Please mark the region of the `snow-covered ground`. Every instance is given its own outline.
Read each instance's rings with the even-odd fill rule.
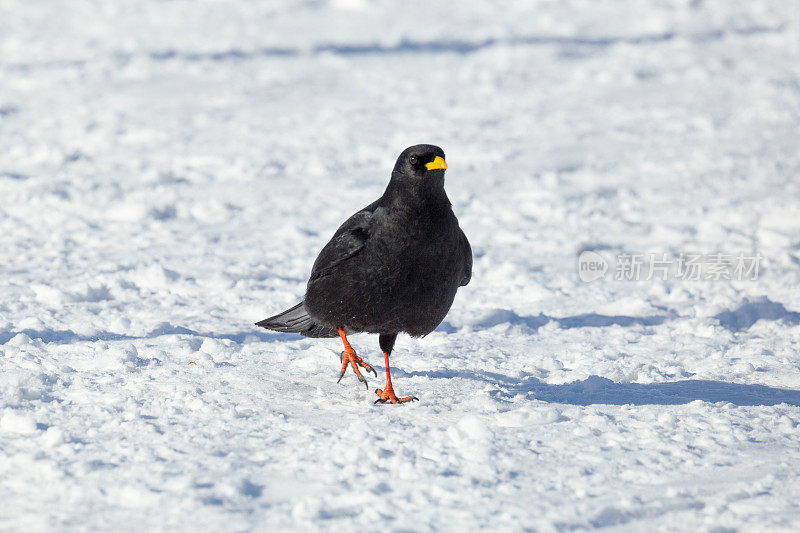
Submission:
[[[354,0],[293,2],[0,0],[0,530],[433,530],[568,531],[612,526],[615,530],[797,530],[800,526],[800,14],[797,1],[708,0],[427,3]],[[393,360],[395,390],[422,399],[408,406],[373,405],[374,396],[349,375],[337,385],[339,341],[260,332],[252,323],[300,301],[314,257],[342,220],[381,194],[398,152],[417,142],[439,143],[448,154],[447,190],[475,253],[474,276],[439,329],[421,340],[400,336]],[[586,249],[606,254],[762,254],[758,280],[617,280],[613,263],[604,280],[582,283],[575,264]],[[356,335],[353,346],[382,373],[382,359],[375,336]]]

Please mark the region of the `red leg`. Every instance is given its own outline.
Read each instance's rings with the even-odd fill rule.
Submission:
[[[367,372],[372,372],[377,378],[377,372],[367,363],[357,356],[355,351],[347,340],[345,332],[343,328],[338,328],[338,332],[343,342],[344,350],[341,354],[342,368],[337,383],[340,382],[346,371],[349,363],[360,382],[363,382],[368,389],[368,385],[365,379],[359,370],[358,366],[362,366]]]
[[[382,389],[376,389],[376,393],[381,397],[374,403],[385,403],[389,401],[392,403],[403,403],[413,401],[420,401],[416,396],[410,396],[398,398],[395,394],[393,390],[390,373],[389,358],[388,352],[384,351],[386,374],[386,386]]]

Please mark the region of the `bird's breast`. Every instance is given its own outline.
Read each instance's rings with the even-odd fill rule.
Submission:
[[[417,217],[410,218],[385,216],[375,225],[362,251],[344,264],[328,277],[318,280],[312,289],[314,298],[327,303],[320,307],[319,314],[325,313],[325,322],[343,325],[353,330],[381,333],[407,332],[413,335],[422,335],[430,332],[443,320],[452,303],[461,278],[461,270],[456,252],[458,240],[458,224]]]

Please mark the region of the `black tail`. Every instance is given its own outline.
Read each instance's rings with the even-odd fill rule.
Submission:
[[[256,323],[255,325],[268,329],[280,332],[300,333],[302,335],[308,337],[334,337],[338,336],[338,330],[318,324],[314,320],[307,312],[303,301],[293,307],[277,315],[265,319]]]

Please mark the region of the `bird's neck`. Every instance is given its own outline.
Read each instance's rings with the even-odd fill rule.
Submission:
[[[412,186],[394,173],[381,199],[381,204],[391,209],[403,210],[430,215],[445,214],[451,210],[451,203],[443,187],[443,179],[432,178]]]

